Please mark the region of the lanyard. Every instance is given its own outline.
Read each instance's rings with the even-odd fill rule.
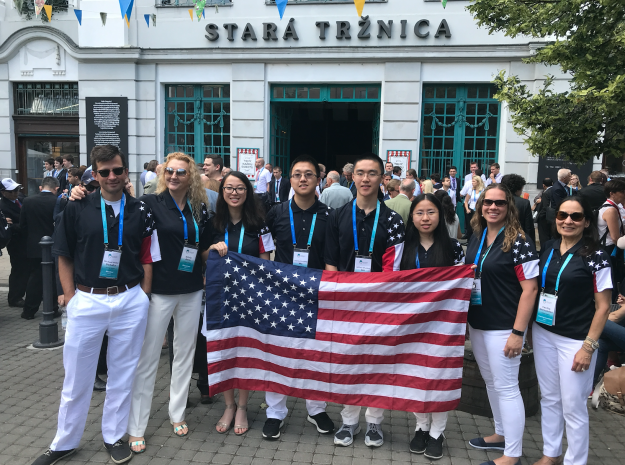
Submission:
[[[242,253],[242,247],[245,229],[244,225],[242,225],[240,235],[238,249],[238,253]],[[229,248],[228,228],[226,226],[225,233],[225,240],[226,244]]]
[[[289,200],[289,207],[290,221],[291,231],[293,246],[297,247],[296,235],[295,234],[293,215],[291,204],[292,200]],[[311,245],[314,230],[316,222],[317,213],[314,213],[312,221],[308,240],[307,245],[308,250]]]
[[[487,232],[486,228],[483,233],[479,248],[475,257],[474,261],[474,265],[477,265],[478,263],[486,236]],[[502,227],[499,231],[495,239],[488,248],[480,264],[480,268],[479,271],[481,274],[482,270],[483,264],[486,258],[492,247],[496,241],[497,238],[502,231],[504,231],[505,227]]]
[[[350,188],[354,185],[354,181],[352,181],[349,187],[350,191],[352,189]]]
[[[187,221],[182,211],[177,204],[174,199],[174,203],[179,211],[181,215],[183,221],[184,227],[184,233],[185,245],[188,241],[188,232]],[[195,244],[197,245],[199,242],[199,231],[198,226],[194,217],[191,205],[188,199],[187,204],[191,212],[195,229]]]
[[[568,255],[561,268],[557,276],[556,284],[555,289],[555,293],[557,296],[561,275],[563,271],[571,259],[574,254],[568,254]],[[552,249],[550,253],[543,269],[542,278],[542,289],[544,292],[547,271],[551,260],[553,255],[554,249]]]
[[[416,268],[419,269],[420,269],[419,251],[419,247],[417,247],[416,252]]]
[[[375,236],[377,229],[379,217],[380,209],[380,203],[381,202],[377,201],[376,209],[376,213],[372,233],[372,237],[370,243],[369,254],[371,255],[373,251]],[[356,225],[356,199],[354,199],[352,213],[353,225],[354,245],[356,254],[358,254],[359,249],[358,242],[357,230]]]
[[[476,192],[475,190],[471,191],[473,192],[472,199],[474,204],[476,204],[477,201]]]
[[[119,217],[118,245],[120,250],[122,246],[123,228],[124,212],[125,199],[125,195],[123,195],[121,201]],[[106,217],[105,203],[103,198],[100,193],[101,203],[101,208],[103,228],[105,249],[108,249],[108,229]]]

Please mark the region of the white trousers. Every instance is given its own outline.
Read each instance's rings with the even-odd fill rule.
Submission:
[[[448,416],[448,412],[422,413],[414,413],[416,420],[416,426],[415,431],[421,430],[424,431],[429,431],[429,435],[435,439],[437,439],[445,430]]]
[[[511,333],[511,330],[500,330],[486,331],[474,329],[469,324],[470,336],[473,352],[486,385],[487,392],[495,423],[495,433],[505,437],[505,447],[504,454],[509,457],[520,457],[522,453],[522,440],[524,431],[525,419],[524,404],[520,392],[518,378],[521,356],[509,358],[504,355],[504,348]]]
[[[288,409],[286,405],[288,396],[282,394],[271,392],[266,392],[266,399],[267,407],[266,414],[268,419],[270,418],[282,420],[288,415]],[[306,400],[306,407],[309,415],[313,416],[326,411],[326,402],[311,400]]]
[[[131,390],[145,332],[149,300],[138,284],[133,288],[115,296],[98,295],[77,291],[67,307],[68,318],[63,355],[65,375],[58,417],[58,429],[50,448],[55,451],[74,449],[78,446],[83,433],[91,401],[96,370],[103,337],[106,331],[109,339],[107,355],[108,374],[106,394],[102,417],[102,434],[105,443],[113,444],[125,434],[129,415]]]
[[[202,290],[191,293],[176,295],[153,294],[147,317],[147,327],[132,393],[131,409],[128,424],[128,434],[137,437],[143,437],[148,423],[163,340],[172,316],[174,320],[174,332],[173,349],[174,355],[170,385],[169,415],[172,422],[182,422],[184,418],[190,380],[191,379],[199,319],[201,311]]]
[[[593,354],[589,369],[584,372],[575,372],[571,370],[575,354],[581,349],[583,342],[558,335],[546,330],[539,325],[533,324],[533,341],[536,370],[541,392],[541,422],[544,445],[543,450],[544,455],[557,458],[562,452],[562,440],[565,423],[568,446],[564,461],[564,465],[586,465],[589,447],[589,418],[587,406],[587,398],[591,391],[597,354]]]
[[[345,405],[341,412],[342,420],[343,424],[348,425],[355,425],[359,423],[359,418],[361,406]],[[368,407],[365,413],[365,418],[367,423],[374,423],[378,425],[382,423],[384,415],[384,409],[380,408],[376,408]]]

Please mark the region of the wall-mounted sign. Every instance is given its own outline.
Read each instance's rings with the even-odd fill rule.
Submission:
[[[87,152],[88,164],[90,164],[90,156],[92,148],[98,145],[105,145],[109,144],[118,147],[128,157],[128,101],[127,97],[86,97],[86,122]]]
[[[397,166],[401,167],[402,171],[401,177],[403,180],[406,176],[406,172],[409,168],[411,158],[412,150],[387,150],[387,161],[392,163],[393,167]]]
[[[256,160],[259,158],[259,148],[237,148],[237,170],[245,174],[251,180],[255,180],[256,169],[255,164]]]

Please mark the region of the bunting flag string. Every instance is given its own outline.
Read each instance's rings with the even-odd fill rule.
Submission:
[[[193,12],[194,13],[193,9],[189,9],[188,11],[191,19],[193,21],[194,16]]]
[[[36,16],[38,16],[40,14],[43,7],[45,3],[45,0],[35,0],[35,8]]]
[[[365,0],[354,0],[354,3],[356,7],[358,16],[362,16]]]
[[[196,4],[195,2],[195,7],[198,20],[199,21],[201,16],[204,16],[204,10],[206,2],[206,0],[197,0]]]
[[[149,29],[150,23],[150,14],[144,14],[144,18]]]
[[[280,18],[281,19],[282,19],[285,11],[286,6],[288,2],[288,0],[276,0],[276,4],[279,12]]]
[[[78,21],[79,21],[79,25],[82,25],[82,10],[75,9],[74,11]]]
[[[23,1],[24,0],[13,0],[15,7],[18,12],[20,12],[22,11]]]
[[[52,21],[51,20],[52,12],[52,5],[43,5],[43,9],[45,10],[48,22]]]
[[[105,12],[100,12],[101,22],[102,20],[102,25],[105,26],[107,17],[107,13]]]
[[[152,22],[153,27],[156,27],[156,14],[152,14],[151,16]]]
[[[440,0],[442,1],[442,5],[445,10],[446,6],[448,0]]]

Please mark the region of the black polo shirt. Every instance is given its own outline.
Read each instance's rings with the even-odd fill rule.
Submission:
[[[481,275],[482,305],[469,305],[468,322],[473,328],[481,330],[512,330],[516,318],[518,306],[522,292],[521,281],[538,277],[538,256],[533,241],[529,238],[523,239],[520,233],[509,252],[502,252],[504,237],[503,231],[497,237],[484,261]],[[473,264],[481,241],[482,236],[473,235],[468,243],[465,264]],[[483,258],[486,254],[488,247],[485,240],[478,263],[478,271]]]
[[[558,274],[568,255],[574,254],[561,274],[556,305],[555,324],[552,326],[536,323],[546,330],[562,336],[577,340],[584,340],[588,334],[595,312],[594,294],[613,287],[609,255],[603,250],[599,250],[584,258],[579,252],[582,247],[582,240],[574,246],[563,257],[560,253],[561,239],[548,241],[540,252],[539,286],[542,286],[542,276],[549,254],[553,249],[553,255],[545,279],[545,293],[554,294]]]
[[[331,209],[316,199],[314,204],[308,210],[302,210],[296,203],[294,198],[291,202],[297,248],[306,249],[314,214],[317,214],[313,234],[308,262],[308,267],[323,270],[325,266],[324,255],[326,227]],[[266,220],[276,245],[275,261],[292,265],[294,248],[290,223],[289,201],[274,206],[269,212]]]
[[[178,270],[181,256],[184,245],[184,224],[179,210],[169,192],[165,191],[159,194],[144,195],[140,198],[153,212],[158,228],[158,242],[164,245],[161,249],[162,260],[153,265],[152,293],[158,294],[171,295],[185,294],[198,291],[203,289],[202,263],[201,252],[207,250],[211,244],[207,226],[209,218],[206,206],[202,202],[201,213],[201,219],[197,222],[200,236],[198,251],[192,273]],[[187,222],[188,244],[195,245],[195,230],[192,211],[186,204],[183,213]]]
[[[80,201],[70,202],[61,215],[61,221],[57,223],[54,235],[53,255],[70,257],[74,263],[74,283],[95,288],[103,288],[128,284],[143,278],[143,264],[160,261],[160,252],[154,217],[150,208],[143,202],[127,195],[125,197],[122,250],[121,259],[117,279],[104,279],[99,277],[104,251],[104,239],[100,199],[100,189]],[[109,249],[118,250],[119,215],[115,216],[113,209],[110,205],[105,205],[108,231]]]
[[[371,270],[375,272],[399,270],[404,244],[404,225],[400,215],[387,207],[385,203],[381,201],[379,221],[374,241]],[[326,231],[325,258],[326,264],[337,267],[339,271],[354,271],[356,252],[355,254],[352,214],[354,200],[341,207],[331,211]],[[356,225],[359,248],[358,255],[368,256],[376,212],[375,208],[366,216],[364,211],[356,206]]]
[[[264,224],[260,231],[254,231],[245,229],[241,253],[255,257],[259,257],[261,253],[269,252],[275,249],[273,239],[269,228]],[[228,221],[228,227],[229,241],[228,250],[232,252],[238,252],[238,248],[241,235],[242,220],[235,225]],[[213,217],[209,223],[209,241],[210,245],[225,241],[225,233],[217,230],[214,225],[215,217]]]
[[[453,250],[454,258],[454,265],[463,264],[465,255],[462,247],[458,240],[451,238]],[[420,268],[427,268],[433,266],[428,263],[428,251],[419,243],[418,250],[419,262]],[[416,259],[415,262],[411,263],[406,269],[407,270],[416,269]]]

